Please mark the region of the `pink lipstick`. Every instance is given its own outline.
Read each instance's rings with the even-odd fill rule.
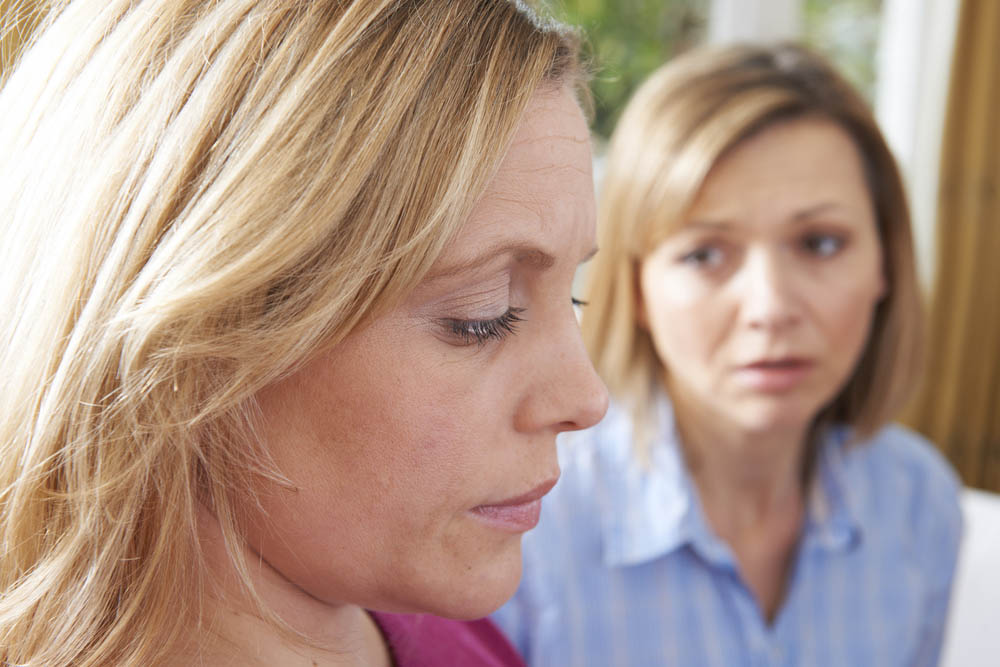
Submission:
[[[473,508],[471,512],[477,519],[497,529],[514,533],[521,533],[533,528],[538,524],[541,508],[541,498],[550,491],[558,480],[558,476],[540,484],[527,493],[495,502],[490,502]]]

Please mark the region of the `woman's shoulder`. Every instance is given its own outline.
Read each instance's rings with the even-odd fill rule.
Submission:
[[[852,494],[856,494],[859,513],[870,516],[876,514],[917,538],[922,535],[941,544],[957,544],[961,531],[962,519],[960,503],[961,482],[954,470],[938,447],[925,437],[899,424],[891,424],[882,428],[867,440],[846,447],[843,459]]]
[[[937,490],[950,496],[957,494],[961,485],[956,473],[939,448],[925,437],[900,424],[893,423],[882,428],[866,441],[853,448],[855,454],[866,460],[866,464],[885,475],[905,477],[924,488]]]

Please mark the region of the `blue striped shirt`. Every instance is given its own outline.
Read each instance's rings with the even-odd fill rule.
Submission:
[[[631,420],[614,405],[600,425],[560,441],[561,480],[544,501],[540,525],[524,537],[524,576],[516,596],[493,617],[532,666],[780,666],[923,666],[937,663],[961,531],[958,484],[949,466],[930,444],[901,427],[886,427],[868,442],[846,447],[847,429],[831,429],[819,445],[816,473],[807,498],[805,523],[781,608],[769,625],[740,575],[732,551],[708,526],[679,451],[669,405],[665,399],[661,408],[662,437],[653,446],[650,466],[640,466],[631,454]]]

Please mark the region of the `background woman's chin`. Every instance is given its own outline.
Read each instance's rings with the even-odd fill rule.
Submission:
[[[785,395],[780,397],[765,396],[747,403],[739,412],[735,421],[745,433],[762,435],[806,428],[820,408],[811,402],[802,401],[800,396]]]

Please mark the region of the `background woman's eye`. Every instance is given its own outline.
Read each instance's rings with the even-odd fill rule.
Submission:
[[[710,268],[720,265],[723,259],[723,255],[722,250],[714,246],[702,246],[691,251],[681,256],[680,263],[691,265],[697,268]]]
[[[803,239],[803,246],[809,253],[821,257],[829,257],[834,255],[842,249],[845,244],[845,240],[841,237],[829,234],[810,234]]]
[[[588,305],[588,302],[583,300],[578,299],[575,297],[571,297],[571,301],[573,306],[578,307],[580,307]]]
[[[445,319],[443,321],[450,331],[463,345],[484,344],[493,340],[500,340],[516,332],[517,323],[523,321],[522,313],[525,309],[512,307],[498,318],[482,320]]]

